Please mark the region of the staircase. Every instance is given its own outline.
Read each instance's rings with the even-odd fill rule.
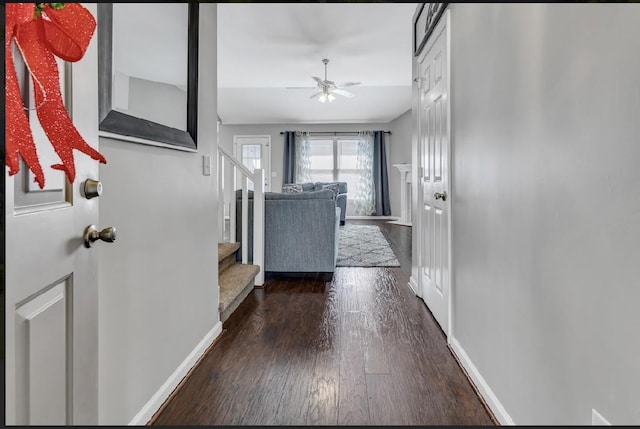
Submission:
[[[255,283],[255,278],[260,270],[259,266],[239,263],[236,260],[236,253],[240,247],[240,243],[218,243],[219,282],[220,291],[219,302],[219,309],[221,322],[226,321],[248,295],[254,287]]]
[[[264,273],[261,269],[264,265],[264,169],[255,169],[252,173],[227,151],[219,145],[218,150],[218,195],[219,199],[218,210],[219,233],[224,242],[218,244],[219,284],[219,304],[220,318],[223,323],[238,307],[255,286],[262,286],[264,282]],[[252,251],[253,259],[252,264],[248,264],[248,228],[248,190],[253,187],[253,246]],[[241,199],[242,215],[239,220],[242,227],[242,237],[237,237],[240,242],[236,242],[236,188],[241,190]],[[236,261],[236,254],[242,246],[241,264]]]

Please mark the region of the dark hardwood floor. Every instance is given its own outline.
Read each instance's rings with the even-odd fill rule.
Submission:
[[[447,347],[445,337],[425,305],[408,287],[411,256],[411,228],[379,221],[348,221],[347,223],[378,224],[390,243],[402,267],[398,268],[337,268],[332,281],[327,283],[320,275],[268,278],[264,289],[255,289],[224,324],[224,333],[158,415],[152,424],[159,425],[494,425],[493,421]]]

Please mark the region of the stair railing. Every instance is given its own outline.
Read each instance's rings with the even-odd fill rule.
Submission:
[[[259,266],[260,270],[255,279],[255,285],[260,286],[264,285],[264,185],[265,181],[263,169],[256,169],[252,172],[224,148],[218,145],[218,196],[219,200],[218,213],[219,230],[222,234],[223,241],[236,242],[236,189],[240,187],[242,194],[241,206],[242,210],[241,224],[242,228],[241,247],[241,260],[243,264],[247,264],[249,247],[248,242],[248,192],[251,184],[253,188],[253,242],[252,246],[253,264]]]

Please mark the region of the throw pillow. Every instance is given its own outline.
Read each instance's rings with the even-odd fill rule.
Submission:
[[[297,184],[284,184],[282,187],[282,193],[295,193],[295,194],[304,192],[303,191],[303,189],[301,185]]]
[[[339,184],[335,183],[330,183],[322,186],[322,189],[328,189],[332,191],[333,191],[334,196],[334,200],[336,199],[340,192],[340,188]]]

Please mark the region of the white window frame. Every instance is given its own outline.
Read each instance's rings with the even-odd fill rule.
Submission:
[[[333,181],[335,182],[339,181],[339,174],[340,172],[348,174],[359,174],[363,170],[353,169],[339,169],[339,141],[356,141],[360,138],[347,135],[336,135],[334,136],[310,136],[309,141],[312,145],[314,140],[323,141],[332,141],[333,159],[333,170],[325,169],[309,169],[309,174],[313,181],[318,181],[313,178],[314,173],[323,174],[332,173]],[[347,192],[347,201],[353,201],[353,189],[351,193]],[[349,198],[350,194],[352,198]]]
[[[358,137],[349,137],[351,136],[343,137],[337,136],[338,138],[334,142],[334,175],[336,182],[339,178],[338,177],[339,171],[348,174],[358,174],[364,170],[354,169],[340,169],[339,163],[340,157],[339,150],[339,146],[338,142],[342,140],[343,141],[351,140],[352,141],[358,141]],[[353,196],[353,189],[351,194]]]

